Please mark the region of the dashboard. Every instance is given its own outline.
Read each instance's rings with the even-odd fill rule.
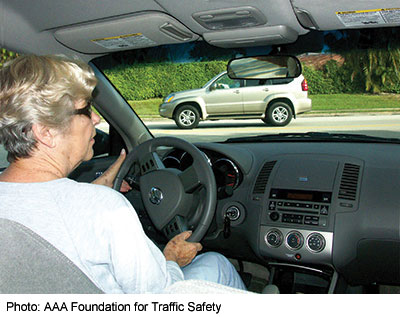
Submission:
[[[218,201],[214,227],[204,241],[212,245],[223,245],[224,251],[233,254],[254,254],[263,261],[331,268],[338,272],[351,284],[384,283],[400,283],[400,196],[396,185],[400,182],[399,164],[400,160],[400,147],[394,144],[319,142],[277,142],[273,143],[201,143],[195,144],[207,157],[214,171],[218,188]],[[185,152],[173,149],[163,157],[164,165],[184,170],[191,164],[191,159]],[[227,220],[230,227],[226,235]]]

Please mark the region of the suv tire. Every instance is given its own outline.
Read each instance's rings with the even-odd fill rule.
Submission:
[[[263,120],[264,122],[273,126],[285,126],[289,124],[293,117],[291,108],[287,103],[282,101],[277,101],[279,102],[275,102],[267,109],[266,116]]]
[[[199,123],[200,119],[199,111],[194,106],[188,105],[184,105],[179,108],[176,112],[174,116],[174,120],[175,120],[177,126],[182,129],[192,129],[197,127]]]

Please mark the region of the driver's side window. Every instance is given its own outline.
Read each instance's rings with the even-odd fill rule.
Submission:
[[[240,80],[237,80],[229,78],[228,75],[225,74],[215,81],[215,85],[216,89],[228,89],[239,88],[240,86]]]
[[[96,111],[100,115],[101,119],[100,123],[96,127],[95,143],[93,147],[94,151],[94,158],[98,158],[112,156],[117,156],[121,150],[125,145],[123,142],[121,137],[116,131],[102,116],[94,107],[92,111]]]

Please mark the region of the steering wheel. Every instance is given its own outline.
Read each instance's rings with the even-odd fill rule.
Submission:
[[[214,174],[206,156],[193,145],[181,139],[173,137],[159,137],[147,141],[136,147],[128,154],[115,179],[113,189],[119,189],[124,178],[132,168],[136,166],[139,178],[141,196],[146,210],[155,227],[163,232],[169,239],[181,232],[194,229],[192,234],[188,241],[197,242],[203,238],[207,231],[214,216],[217,198],[217,189]],[[171,147],[183,150],[192,156],[193,164],[183,171],[173,168],[166,168],[156,152],[157,147]]]

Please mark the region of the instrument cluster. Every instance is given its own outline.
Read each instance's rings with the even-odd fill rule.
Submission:
[[[240,184],[243,178],[243,174],[235,162],[219,153],[214,151],[199,149],[203,152],[212,168],[216,181],[218,198],[221,199],[232,196],[234,191]],[[179,149],[173,149],[163,156],[162,160],[166,168],[175,168],[183,171],[193,164],[193,160],[189,153]]]

